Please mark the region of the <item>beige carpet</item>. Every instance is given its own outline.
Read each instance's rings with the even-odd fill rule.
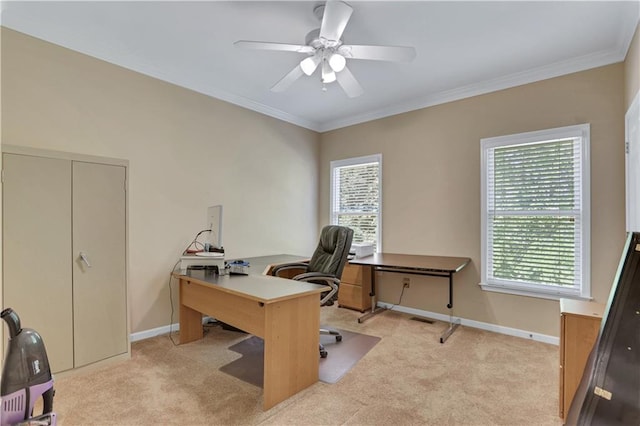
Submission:
[[[319,380],[326,383],[336,383],[370,350],[379,342],[381,338],[334,328],[332,329],[341,332],[342,341],[337,342],[334,336],[322,335],[320,341],[331,355],[319,360]],[[229,350],[240,353],[241,357],[221,367],[220,371],[231,375],[241,380],[259,387],[263,387],[264,365],[263,361],[264,353],[264,340],[255,336],[250,336],[231,346]]]
[[[439,343],[439,336],[447,325],[441,322],[430,324],[411,320],[410,316],[395,312],[386,312],[362,324],[355,322],[360,313],[335,307],[322,308],[322,322],[339,328],[383,338],[337,384],[319,382],[266,412],[262,411],[262,389],[219,371],[220,367],[241,356],[228,348],[247,337],[238,333],[216,329],[207,334],[202,341],[176,347],[166,335],[134,343],[132,359],[98,371],[57,380],[54,406],[60,425],[390,425],[561,425],[558,415],[558,347],[460,326],[444,345]]]

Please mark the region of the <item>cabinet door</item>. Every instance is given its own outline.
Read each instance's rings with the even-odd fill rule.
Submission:
[[[73,161],[73,258],[74,342],[75,366],[79,367],[120,354],[128,352],[126,290],[126,220],[125,167],[119,166]]]
[[[71,161],[5,153],[3,157],[3,301],[3,308],[12,307],[20,317],[22,326],[36,330],[43,338],[52,371],[57,372],[73,368],[72,278],[71,259]]]
[[[577,315],[564,314],[561,322],[562,326],[561,333],[561,343],[563,346],[561,350],[561,370],[563,377],[561,380],[561,415],[565,420],[567,415],[576,391],[581,381],[588,358],[597,339],[601,322],[601,317],[590,318]]]

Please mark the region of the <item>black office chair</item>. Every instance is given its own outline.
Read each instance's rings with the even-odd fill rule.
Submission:
[[[308,263],[290,263],[278,265],[272,269],[272,275],[277,276],[284,271],[294,269],[304,271],[291,278],[295,280],[311,282],[328,285],[332,288],[329,292],[322,293],[320,302],[321,306],[332,305],[337,296],[342,273],[347,260],[353,237],[353,230],[347,227],[332,225],[322,228],[319,242],[316,249]],[[336,330],[320,329],[320,334],[334,335],[338,342],[342,340],[342,336]],[[320,345],[320,355],[323,359],[327,356],[327,352],[321,343]]]

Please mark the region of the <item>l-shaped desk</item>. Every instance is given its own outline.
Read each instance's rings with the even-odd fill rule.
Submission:
[[[384,310],[384,308],[376,306],[376,290],[375,281],[376,271],[440,277],[448,278],[449,286],[449,300],[446,306],[451,310],[453,306],[453,274],[459,272],[470,262],[469,258],[433,256],[379,253],[373,255],[357,259],[353,259],[348,262],[351,264],[365,266],[371,268],[370,278],[371,282],[371,311],[367,313],[358,319],[359,324],[363,322],[370,317]],[[449,327],[440,338],[440,343],[444,343],[449,336],[455,331],[460,322],[450,321]]]
[[[180,345],[203,338],[202,315],[206,314],[264,339],[263,409],[268,409],[318,381],[319,359],[318,349],[320,313],[319,294],[328,290],[327,286],[264,275],[275,264],[304,260],[303,256],[277,255],[250,259],[251,273],[245,276],[218,275],[206,270],[193,270],[183,274],[174,274],[179,280],[180,310]],[[380,312],[383,308],[376,307],[375,272],[379,271],[445,277],[449,277],[449,309],[453,307],[452,294],[453,274],[464,268],[471,259],[465,258],[392,254],[380,253],[368,257],[350,260],[351,264],[371,267],[371,311],[357,321],[362,322],[370,316]],[[458,324],[451,323],[449,329],[440,339],[442,344]]]
[[[318,381],[319,369],[319,356],[318,352],[320,312],[319,296],[321,292],[329,290],[327,286],[262,275],[261,267],[256,267],[251,274],[244,276],[219,275],[206,270],[195,270],[182,274],[175,274],[179,280],[180,310],[180,345],[203,338],[202,315],[208,315],[264,339],[263,409],[268,409]]]

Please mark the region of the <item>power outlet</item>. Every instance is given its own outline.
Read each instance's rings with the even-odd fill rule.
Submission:
[[[406,277],[404,278],[403,279],[403,287],[406,288],[410,288],[410,278]]]

